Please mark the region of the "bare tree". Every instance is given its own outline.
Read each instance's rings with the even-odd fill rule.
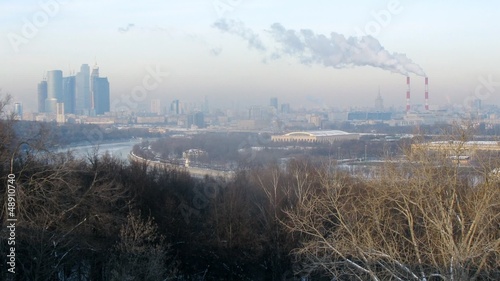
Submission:
[[[131,211],[127,217],[127,222],[121,226],[119,240],[115,247],[115,253],[111,261],[111,280],[134,280],[157,281],[164,280],[169,275],[174,275],[176,270],[175,262],[167,266],[167,257],[169,245],[165,244],[163,236],[159,234],[158,228],[150,216],[145,220],[143,220],[140,212],[135,212]]]
[[[442,155],[421,153],[408,156],[409,162],[386,164],[383,168],[384,172],[374,179],[351,179],[339,176],[331,177],[325,171],[322,175],[323,188],[320,194],[310,193],[304,203],[287,211],[290,220],[287,225],[292,232],[301,235],[301,246],[295,249],[294,253],[301,267],[298,272],[307,275],[316,271],[343,280],[491,280],[500,278],[500,181],[489,179],[473,184],[457,165]]]
[[[20,276],[28,280],[36,280],[63,279],[67,277],[74,276],[75,272],[82,271],[82,275],[88,277],[92,271],[97,275],[102,276],[102,263],[96,254],[106,248],[113,236],[117,235],[122,218],[123,208],[128,204],[124,186],[119,181],[119,174],[115,171],[120,164],[108,157],[96,157],[97,163],[89,163],[82,159],[75,159],[71,153],[58,154],[44,151],[38,151],[19,161],[16,167],[16,191],[17,239],[22,247],[18,247],[19,253],[18,265],[21,270]],[[90,269],[81,269],[86,266]]]

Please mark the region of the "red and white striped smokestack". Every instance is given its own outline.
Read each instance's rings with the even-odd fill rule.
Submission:
[[[407,76],[407,84],[406,101],[406,110],[407,112],[410,111],[410,78],[411,77]]]
[[[428,99],[429,98],[428,93],[428,77],[425,77],[425,110],[429,110],[429,106]]]

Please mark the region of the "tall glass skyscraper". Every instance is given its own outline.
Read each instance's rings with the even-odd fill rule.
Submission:
[[[68,77],[64,77],[63,80],[63,94],[64,112],[67,114],[71,114],[75,113],[75,103],[76,81],[76,77],[74,76],[70,76]]]
[[[47,94],[48,94],[47,98],[51,99],[55,99],[62,102],[63,98],[62,89],[62,71],[60,70],[53,70],[47,72]]]
[[[90,83],[90,69],[88,64],[82,64],[80,71],[76,74],[75,81],[75,113],[79,114],[83,114],[87,115],[91,108]]]
[[[23,107],[21,103],[15,103],[14,106],[14,112],[16,119],[22,120],[23,116]]]
[[[110,111],[110,98],[109,83],[107,78],[103,77],[93,77],[93,84],[92,82],[93,87],[92,91],[93,95],[93,100],[94,110],[95,114],[100,115]]]
[[[47,98],[45,101],[45,112],[47,113],[56,114],[57,106],[56,108],[57,103],[57,99],[53,98]]]
[[[272,97],[271,99],[270,97],[270,106],[275,108],[277,111],[278,107],[278,99],[276,97]]]
[[[179,100],[173,100],[171,104],[170,109],[171,114],[173,114],[177,115],[181,113],[180,110],[180,104]]]
[[[62,70],[53,70],[47,72],[47,98],[45,102],[45,112],[50,113],[55,113],[54,101],[56,103],[63,100],[62,87]]]
[[[46,112],[45,105],[47,97],[47,81],[44,80],[39,83],[37,88],[38,94],[38,111],[39,113],[43,113]]]
[[[92,72],[90,76],[91,96],[91,113],[97,115],[101,115],[105,113],[110,111],[110,102],[109,83],[107,78],[103,77],[99,77],[99,67],[96,65],[94,65]]]
[[[62,70],[47,71],[47,81],[43,81],[38,84],[38,111],[41,113],[50,113],[55,114],[57,109],[64,109],[64,114],[93,115],[97,114],[101,115],[110,111],[110,95],[108,78],[103,77],[99,77],[99,69],[96,65],[90,74],[90,69],[88,64],[82,64],[79,72],[75,76],[62,77]],[[58,108],[58,106],[63,106],[63,108]]]
[[[99,77],[99,69],[97,65],[98,64],[95,64],[90,75],[90,96],[91,102],[90,106],[91,110],[91,115],[99,114],[96,111],[96,107],[95,103],[96,97],[96,83],[98,82],[94,81]]]

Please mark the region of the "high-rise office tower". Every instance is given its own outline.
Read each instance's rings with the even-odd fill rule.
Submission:
[[[38,107],[38,111],[39,113],[43,113],[46,112],[45,106],[47,97],[47,81],[44,80],[39,83],[37,89]]]
[[[47,113],[56,114],[57,107],[57,99],[53,98],[47,98],[45,101],[45,112]]]
[[[23,107],[21,103],[15,103],[14,106],[14,114],[16,119],[21,120],[22,120],[23,116]]]
[[[97,113],[94,111],[96,110],[95,105],[95,98],[96,100],[95,93],[95,85],[95,81],[99,76],[99,69],[97,65],[98,64],[95,64],[90,75],[90,91],[91,103],[90,108],[92,109],[93,113]]]
[[[70,76],[68,77],[63,77],[63,96],[64,110],[66,114],[71,114],[75,113],[75,103],[76,81],[76,77],[74,76]]]
[[[290,104],[288,103],[284,103],[282,104],[281,105],[281,113],[287,114],[290,113]]]
[[[210,110],[209,109],[209,103],[208,96],[205,96],[203,106],[203,113],[205,114],[209,114]]]
[[[272,97],[271,99],[270,97],[270,106],[274,107],[277,111],[278,107],[278,99],[276,97]]]
[[[151,107],[150,109],[151,113],[159,115],[161,115],[161,107],[160,100],[158,99],[152,99],[151,102]]]
[[[203,112],[198,111],[188,115],[187,126],[189,128],[193,125],[197,126],[199,128],[205,128],[204,116]]]
[[[91,108],[90,83],[90,69],[88,64],[82,64],[80,71],[76,74],[75,81],[75,113],[80,114],[88,114]]]
[[[110,96],[109,83],[107,78],[103,77],[93,77],[92,84],[93,112],[98,115],[101,115],[105,113],[110,111]]]
[[[53,70],[47,72],[47,97],[50,99],[55,99],[61,102],[62,102],[63,98],[62,89],[62,71],[60,70]]]
[[[105,113],[110,111],[110,101],[109,82],[106,77],[99,77],[99,69],[97,65],[95,65],[90,76],[91,98],[91,112],[94,114],[101,115]]]
[[[170,111],[172,114],[176,114],[176,115],[180,114],[180,104],[179,100],[174,100],[173,102],[172,100]]]
[[[258,106],[251,106],[248,110],[248,119],[257,120],[259,120],[263,118],[263,112],[262,107]]]
[[[56,106],[56,122],[59,123],[65,123],[65,114],[64,107],[65,107],[63,103],[57,103]]]

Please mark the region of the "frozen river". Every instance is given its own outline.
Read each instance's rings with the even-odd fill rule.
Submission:
[[[58,152],[65,152],[69,150],[73,152],[77,156],[85,157],[92,154],[97,148],[99,155],[103,155],[107,152],[116,157],[123,160],[127,160],[130,152],[135,144],[141,143],[142,139],[132,139],[130,140],[122,140],[104,143],[97,145],[86,144],[70,146],[56,150]]]

